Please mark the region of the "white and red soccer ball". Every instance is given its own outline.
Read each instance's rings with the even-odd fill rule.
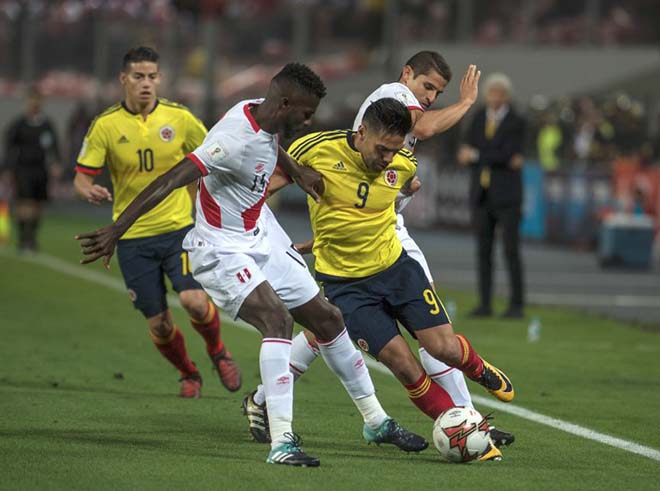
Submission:
[[[436,420],[433,427],[433,441],[441,456],[450,462],[460,463],[469,462],[476,459],[486,451],[490,443],[489,425],[487,419],[474,409],[463,407],[454,407],[442,413]]]

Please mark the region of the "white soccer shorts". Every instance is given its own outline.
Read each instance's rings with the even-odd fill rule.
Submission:
[[[293,247],[283,247],[280,241],[270,241],[267,232],[255,246],[246,250],[228,251],[206,241],[197,235],[194,228],[187,235],[183,245],[188,252],[193,276],[202,286],[207,293],[220,308],[235,319],[238,315],[241,306],[250,293],[260,284],[267,281],[289,310],[301,306],[313,299],[319,292],[319,288],[309,271],[303,258]],[[269,227],[276,226],[282,234],[287,235],[276,222]]]

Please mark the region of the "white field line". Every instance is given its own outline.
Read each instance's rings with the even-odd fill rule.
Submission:
[[[569,422],[554,418],[508,403],[504,403],[480,396],[473,395],[472,399],[478,404],[517,416],[521,418],[578,436],[585,439],[594,441],[655,460],[660,462],[660,450],[638,444],[634,442],[605,434]],[[126,288],[122,281],[107,274],[79,266],[50,255],[42,254],[31,256],[16,256],[0,249],[0,257],[18,259],[45,267],[69,276],[105,286],[116,291],[125,292]],[[367,363],[371,369],[392,376],[391,372],[383,365],[371,359],[367,359]],[[256,334],[256,329],[242,321],[234,321],[225,315],[221,314],[223,321],[235,323],[239,328],[249,330]],[[181,308],[177,297],[171,294],[167,296],[170,305]]]

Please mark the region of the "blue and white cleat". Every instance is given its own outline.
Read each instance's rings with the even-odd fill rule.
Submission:
[[[300,446],[302,442],[300,437],[294,433],[285,433],[284,436],[289,440],[270,450],[270,452],[266,462],[272,464],[278,464],[305,467],[316,467],[320,465],[320,459],[309,456],[303,452]]]

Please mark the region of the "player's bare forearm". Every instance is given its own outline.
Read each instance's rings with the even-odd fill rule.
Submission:
[[[311,168],[298,164],[281,146],[279,148],[277,164],[296,184],[308,194],[317,202],[320,202],[320,196],[323,191],[323,183],[321,174]]]
[[[269,186],[268,191],[269,196],[274,195],[278,191],[289,185],[291,182],[288,177],[276,171],[271,177]]]
[[[421,140],[425,140],[435,135],[446,131],[452,127],[462,119],[473,104],[469,101],[460,101],[452,105],[442,109],[429,111],[425,112],[419,119],[415,125],[413,131],[414,136]]]
[[[115,225],[122,230],[122,234],[140,217],[152,209],[166,198],[171,192],[180,187],[186,186],[201,177],[202,173],[195,163],[186,158],[166,173],[160,176],[153,181],[139,194],[116,220]]]
[[[414,136],[421,140],[429,138],[432,136],[446,131],[457,123],[465,114],[474,103],[478,96],[478,85],[481,73],[475,65],[470,65],[460,81],[460,97],[458,102],[441,110],[427,111],[416,123],[413,130]]]
[[[81,241],[82,252],[85,257],[80,261],[83,265],[104,257],[104,265],[108,268],[110,259],[114,253],[115,246],[120,237],[125,233],[136,220],[161,202],[175,189],[187,185],[202,176],[200,169],[190,159],[185,159],[169,171],[154,180],[131,202],[114,223],[90,233],[76,235],[76,239]]]

